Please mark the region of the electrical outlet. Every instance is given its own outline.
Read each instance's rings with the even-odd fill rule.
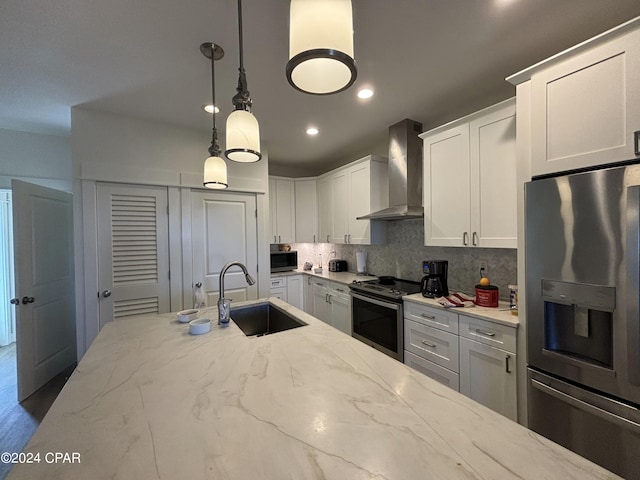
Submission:
[[[477,261],[477,270],[479,275],[482,273],[485,277],[489,277],[488,270],[488,261],[486,260],[481,259]]]

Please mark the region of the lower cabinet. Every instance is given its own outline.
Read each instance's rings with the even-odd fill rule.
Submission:
[[[313,279],[312,284],[313,300],[314,304],[313,315],[317,318],[349,335],[352,333],[351,329],[352,325],[351,318],[351,298],[349,294],[349,288],[345,285],[321,279]]]
[[[297,308],[302,309],[303,307],[303,275],[284,275],[282,276],[271,276],[271,282],[270,295],[286,302]]]
[[[516,329],[510,326],[441,309],[409,302],[405,302],[404,337],[404,363],[418,371],[517,422],[516,357]]]

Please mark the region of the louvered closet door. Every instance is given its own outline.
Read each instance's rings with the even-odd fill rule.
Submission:
[[[167,188],[157,187],[97,184],[98,257],[99,304],[100,308],[100,328],[110,320],[126,316],[169,312],[170,305],[167,194]]]

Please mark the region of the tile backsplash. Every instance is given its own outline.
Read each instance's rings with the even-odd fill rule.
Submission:
[[[364,250],[367,254],[367,271],[374,276],[391,275],[399,278],[418,281],[423,277],[422,260],[448,260],[449,264],[448,284],[451,292],[459,291],[471,294],[475,293],[474,288],[479,279],[479,261],[485,261],[488,265],[488,275],[492,284],[498,286],[501,300],[508,300],[509,294],[508,285],[517,283],[517,249],[505,249],[466,247],[424,247],[424,228],[422,219],[389,221],[386,245],[351,245],[320,243],[303,243],[291,244],[292,249],[298,251],[298,260],[300,269],[306,261],[312,262],[316,267],[321,254],[323,266],[326,270],[328,260],[334,258],[347,260],[349,271],[356,272],[356,252]]]

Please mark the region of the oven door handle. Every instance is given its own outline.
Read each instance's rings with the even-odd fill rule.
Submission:
[[[386,308],[392,309],[398,311],[401,304],[391,302],[387,302],[376,299],[356,293],[352,291],[351,292],[352,297],[357,299],[377,305]]]

